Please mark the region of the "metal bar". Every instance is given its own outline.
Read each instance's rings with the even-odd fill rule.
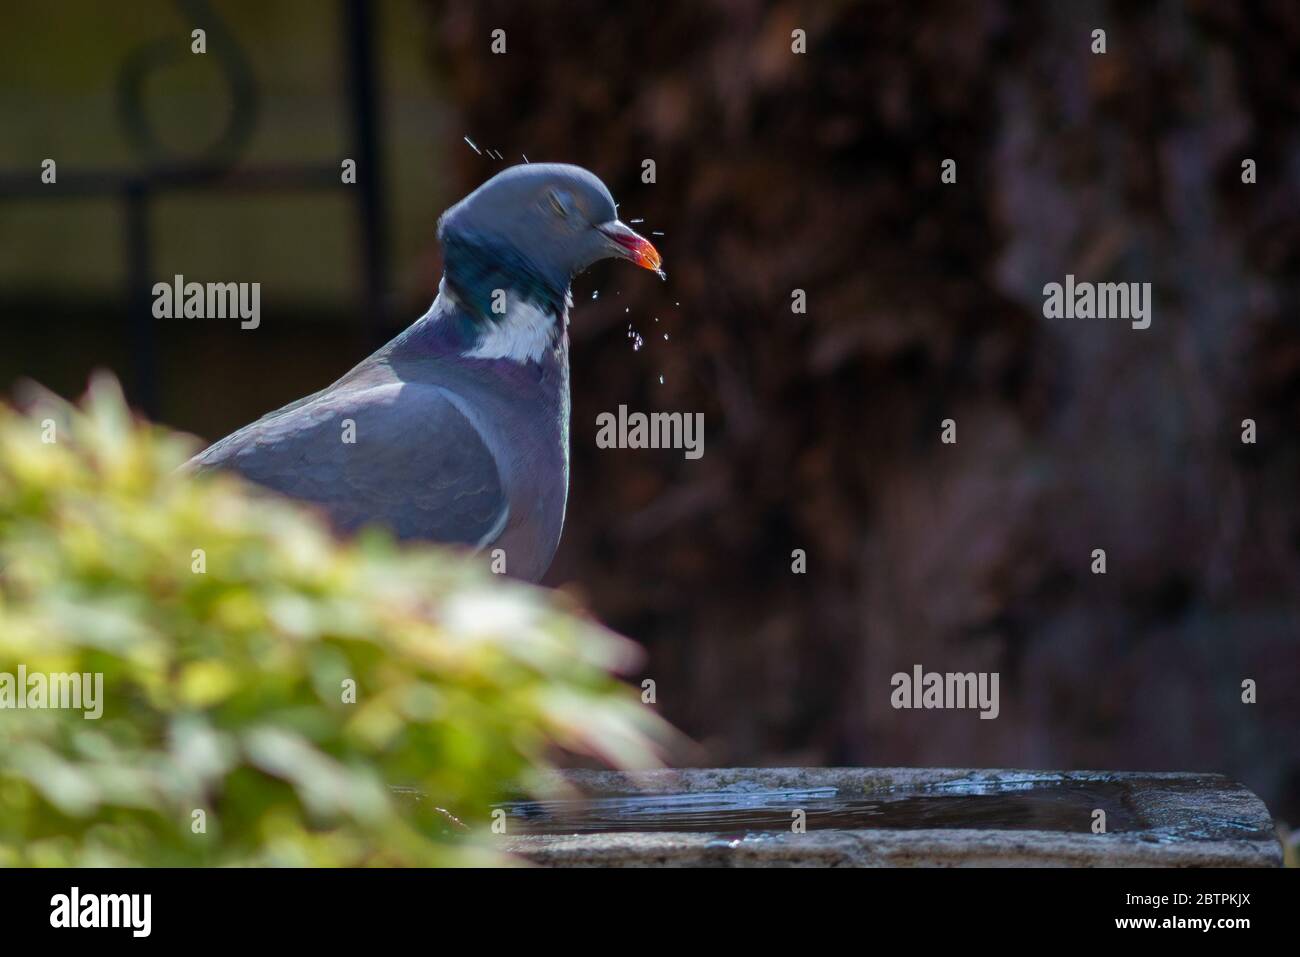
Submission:
[[[57,187],[43,184],[30,173],[0,173],[0,197],[16,199],[82,199],[109,195],[118,196],[133,190],[201,190],[217,192],[245,192],[249,193],[330,190],[339,189],[339,167],[310,165],[273,167],[217,171],[191,167],[160,168],[144,174],[106,170],[102,171],[60,171]]]
[[[376,344],[381,344],[388,334],[386,291],[387,235],[387,212],[380,183],[383,159],[373,46],[375,6],[362,0],[343,0],[344,39],[348,66],[348,96],[350,100],[354,156],[357,166],[358,209],[362,239],[363,307],[368,336]]]
[[[151,304],[152,272],[149,218],[149,189],[144,183],[134,183],[123,192],[125,211],[125,235],[127,255],[128,293],[128,335],[135,390],[135,401],[151,419],[157,419],[159,411],[156,352]]]

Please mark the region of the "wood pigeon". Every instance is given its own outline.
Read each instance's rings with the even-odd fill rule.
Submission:
[[[658,272],[662,259],[651,243],[619,220],[609,189],[588,170],[564,164],[524,164],[501,171],[443,214],[437,231],[444,250],[444,272],[437,295],[427,313],[329,387],[268,414],[211,446],[188,462],[189,470],[230,469],[257,483],[321,508],[336,528],[347,532],[371,524],[388,528],[399,538],[504,550],[506,573],[531,581],[539,580],[550,564],[561,534],[567,501],[570,400],[567,328],[571,278],[600,259],[617,256]]]

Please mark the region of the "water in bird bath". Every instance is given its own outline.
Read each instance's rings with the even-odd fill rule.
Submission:
[[[1029,782],[991,785],[959,785],[867,795],[845,793],[836,788],[695,792],[679,794],[620,796],[548,801],[521,801],[502,804],[511,834],[568,834],[645,831],[736,833],[790,830],[795,811],[803,810],[808,829],[851,829],[992,828],[1014,830],[1089,831],[1096,810],[1105,811],[1108,832],[1143,831],[1148,825],[1129,801],[1129,784],[1121,782]]]
[[[790,830],[794,811],[804,811],[807,829],[942,829],[1089,832],[1102,810],[1107,834],[1142,833],[1162,823],[1146,812],[1150,802],[1137,796],[1152,786],[1149,778],[1127,775],[1084,779],[1031,777],[1021,780],[963,780],[911,787],[893,787],[874,793],[836,787],[706,790],[673,793],[594,796],[557,800],[502,802],[510,833],[542,835],[636,832],[678,832],[741,833]],[[1163,801],[1196,803],[1223,789],[1216,780],[1190,777],[1158,782]],[[1222,817],[1203,821],[1199,836],[1268,837],[1268,824]]]

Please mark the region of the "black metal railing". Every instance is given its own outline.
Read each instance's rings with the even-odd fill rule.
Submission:
[[[365,0],[340,0],[344,94],[350,116],[349,147],[342,156],[356,160],[356,182],[343,186],[340,155],[323,162],[235,168],[237,160],[257,124],[258,92],[252,67],[233,34],[203,0],[174,0],[186,24],[206,30],[207,56],[216,57],[232,97],[231,113],[219,137],[196,157],[173,156],[153,133],[144,106],[143,90],[148,74],[189,50],[175,37],[156,41],[129,55],[118,74],[117,97],[119,120],[130,143],[145,160],[139,171],[99,169],[60,157],[55,184],[42,184],[40,168],[0,172],[0,197],[7,201],[74,200],[117,196],[123,204],[127,286],[128,336],[137,404],[150,416],[159,415],[156,327],[152,314],[153,242],[149,213],[152,200],[163,193],[191,190],[237,194],[346,190],[356,205],[361,242],[362,312],[375,341],[386,331],[387,212],[380,177],[382,158],[382,120],[373,46],[376,33],[374,7]]]

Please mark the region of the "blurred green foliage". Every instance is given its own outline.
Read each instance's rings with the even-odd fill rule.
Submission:
[[[45,396],[24,414],[0,405],[0,673],[103,673],[103,715],[94,720],[73,709],[0,709],[0,865],[427,865],[497,860],[486,834],[492,801],[517,788],[537,792],[549,759],[566,750],[629,768],[651,764],[668,731],[613,674],[637,660],[636,647],[565,606],[562,596],[499,578],[448,551],[400,548],[379,534],[340,544],[313,515],[286,501],[257,493],[230,475],[193,478],[175,470],[192,450],[188,439],[132,418],[114,381],[101,377],[78,408]]]

